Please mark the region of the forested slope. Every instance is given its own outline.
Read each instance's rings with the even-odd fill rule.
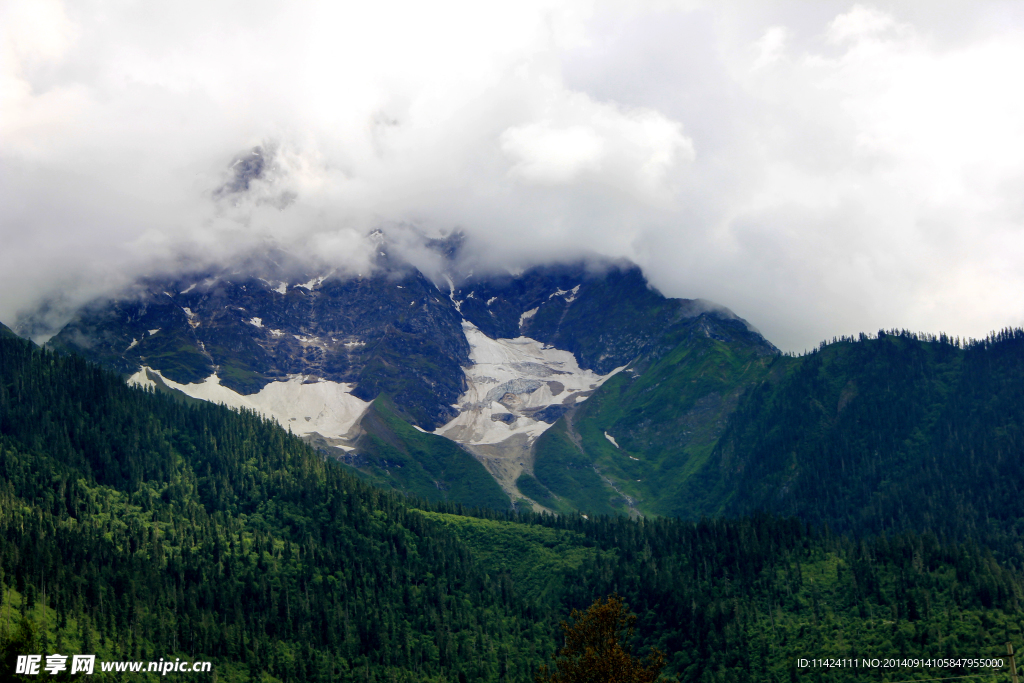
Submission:
[[[655,645],[670,655],[667,671],[685,681],[730,680],[783,681],[819,674],[795,667],[798,656],[987,656],[1001,654],[1007,640],[1021,643],[1023,576],[969,537],[959,544],[916,532],[854,541],[797,521],[764,515],[696,522],[674,519],[641,520],[572,514],[556,517],[478,509],[470,515],[453,502],[410,499],[366,485],[277,426],[254,415],[207,404],[190,405],[125,386],[118,377],[76,358],[59,356],[18,340],[0,340],[0,632],[3,637],[3,676],[9,677],[15,653],[95,653],[106,659],[210,658],[221,681],[526,681],[555,648],[556,621],[615,591],[639,617],[635,646],[640,653]],[[830,673],[836,681],[866,679],[860,671]],[[901,679],[938,676],[933,670],[900,671]],[[940,673],[956,676],[972,670],[961,666]]]
[[[1020,533],[1024,530],[1024,376],[1024,330],[1008,330],[981,341],[961,345],[945,337],[924,339],[907,333],[880,334],[879,338],[837,341],[801,358],[779,358],[766,380],[748,392],[738,407],[701,476],[709,487],[718,487],[732,515],[759,508],[860,534],[928,530],[952,540],[977,539],[1017,562],[1024,559]]]
[[[476,570],[463,544],[408,507],[402,497],[359,482],[337,465],[322,460],[302,442],[260,417],[208,404],[186,405],[124,385],[118,377],[80,359],[32,349],[26,341],[0,339],[0,567],[16,610],[31,614],[41,633],[37,651],[95,652],[116,659],[154,659],[176,654],[222,660],[221,681],[231,672],[266,671],[283,680],[363,680],[374,671],[391,680],[450,680],[460,672],[472,680],[528,680],[530,667],[553,646],[547,629],[516,609],[516,600],[500,579]]]
[[[466,541],[472,554],[493,571],[506,571],[515,582],[557,599],[562,614],[588,606],[595,597],[618,593],[638,616],[634,647],[642,653],[655,646],[669,655],[665,672],[685,681],[883,680],[931,679],[987,670],[965,666],[827,670],[797,667],[798,658],[964,658],[1004,656],[1006,642],[1022,643],[1024,576],[998,563],[990,552],[974,543],[947,544],[930,534],[905,534],[857,541],[814,529],[797,520],[764,515],[693,523],[675,519],[631,521],[624,518],[526,515],[504,517],[481,512],[490,519],[434,514]],[[550,577],[559,564],[564,581],[554,595]],[[524,552],[523,541],[533,538],[533,552]]]
[[[769,511],[863,537],[881,533],[930,532],[957,542],[972,538],[992,548],[1001,559],[1024,562],[1024,336],[1022,330],[1008,330],[971,342],[901,332],[837,339],[803,356],[764,355],[741,344],[709,338],[682,345],[633,372],[620,372],[537,441],[534,488],[548,508],[601,513],[629,511],[694,519]]]

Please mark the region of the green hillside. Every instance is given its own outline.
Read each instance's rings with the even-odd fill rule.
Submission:
[[[27,342],[2,339],[0,343],[0,563],[8,665],[17,653],[65,650],[114,659],[205,658],[217,661],[218,680],[249,680],[250,672],[266,672],[281,681],[351,680],[448,681],[461,673],[469,680],[528,680],[530,669],[553,646],[549,631],[519,609],[512,595],[496,590],[495,578],[475,567],[463,543],[407,506],[403,497],[359,482],[277,426],[255,415],[208,404],[189,405],[126,386],[119,377],[76,358],[33,349]]]
[[[958,665],[826,670],[798,666],[799,658],[1005,658],[1005,642],[1022,643],[1024,575],[999,564],[990,552],[974,544],[944,545],[936,536],[910,534],[859,541],[816,531],[796,520],[761,516],[694,523],[666,518],[643,522],[604,517],[522,515],[485,521],[437,514],[487,566],[508,572],[512,584],[549,587],[551,573],[561,574],[560,612],[587,607],[595,597],[619,593],[638,618],[634,649],[641,654],[655,646],[669,655],[665,672],[683,681],[824,681],[923,680],[994,672],[989,668]],[[1008,663],[1004,662],[1001,679],[1008,680]]]
[[[118,376],[72,356],[58,356],[21,340],[0,339],[0,636],[3,680],[39,680],[11,673],[16,654],[95,653],[103,660],[212,660],[218,681],[526,682],[556,648],[557,622],[597,598],[618,592],[639,618],[633,646],[641,655],[654,646],[669,654],[666,672],[684,681],[882,680],[883,671],[814,670],[797,666],[799,657],[989,657],[1024,639],[1024,576],[969,535],[957,542],[912,532],[856,540],[789,519],[763,515],[699,521],[564,514],[558,517],[481,508],[472,512],[448,500],[430,501],[372,487],[260,416],[203,403],[191,404],[126,386]],[[960,353],[964,371],[1002,375],[1008,366],[996,362],[1012,339]],[[963,666],[895,668],[884,680],[908,680],[991,672],[982,667]],[[406,439],[403,424],[382,401],[374,417]],[[770,369],[776,388],[797,375]],[[213,680],[211,675],[175,673],[176,680]],[[418,447],[439,449],[430,438]]]
[[[551,508],[695,518],[766,510],[861,535],[928,530],[952,539],[978,538],[1003,557],[1024,561],[1018,538],[1024,522],[1024,420],[1024,331],[1008,330],[983,341],[967,343],[900,332],[835,340],[804,356],[766,356],[736,341],[686,339],[660,358],[648,358],[610,380],[536,442],[535,489],[552,501]]]
[[[521,518],[490,519],[446,513],[423,511],[426,517],[441,524],[465,542],[470,552],[482,569],[496,575],[507,575],[519,594],[540,614],[559,604],[567,588],[566,582],[572,578],[584,563],[591,563],[599,554],[615,553],[614,549],[605,551],[599,550],[593,540],[578,531],[560,526],[547,526],[541,523],[521,523],[524,519],[530,521],[551,521],[529,516]]]
[[[420,431],[402,419],[389,397],[382,395],[375,399],[360,423],[364,433],[359,439],[356,447],[362,458],[358,468],[369,474],[374,482],[431,501],[449,500],[471,507],[511,509],[511,501],[484,466],[465,450],[449,439]]]
[[[662,341],[667,350],[649,357],[611,379],[536,442],[535,478],[551,493],[577,509],[596,513],[637,512],[648,515],[693,516],[716,513],[721,506],[722,491],[706,490],[698,478],[744,390],[764,377],[775,356],[764,355],[763,346],[740,339],[723,340],[695,333],[693,328],[682,328]]]
[[[703,474],[733,493],[725,509],[733,513],[760,508],[863,534],[929,529],[950,539],[979,538],[995,549],[1022,559],[1018,536],[1024,517],[1024,504],[1019,495],[1024,479],[1024,331],[1010,330],[964,346],[944,337],[934,340],[903,333],[836,342],[800,359],[780,358],[770,377],[743,398]]]

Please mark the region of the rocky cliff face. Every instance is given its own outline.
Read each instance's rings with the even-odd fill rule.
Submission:
[[[649,287],[640,269],[630,264],[606,265],[598,271],[580,264],[535,268],[521,274],[468,279],[443,291],[417,270],[382,257],[381,267],[371,276],[344,276],[330,272],[274,273],[221,270],[144,281],[117,300],[99,302],[83,311],[49,342],[54,349],[77,352],[129,375],[145,365],[180,385],[200,382],[215,374],[222,385],[242,395],[256,394],[269,383],[299,375],[352,385],[351,394],[365,401],[387,393],[408,418],[425,429],[434,429],[455,417],[457,401],[466,389],[464,368],[470,365],[470,346],[461,323],[469,322],[491,339],[527,337],[574,355],[580,367],[602,376],[654,350],[669,330],[705,314],[732,326],[734,334],[759,338],[768,354],[775,349],[728,312],[694,300],[668,299]]]
[[[77,352],[129,375],[144,365],[159,371],[167,378],[181,384],[200,382],[216,372],[221,384],[242,395],[254,394],[270,383],[297,375],[352,384],[352,395],[368,400],[387,392],[414,422],[430,430],[454,417],[453,405],[465,387],[462,365],[468,363],[469,347],[461,328],[461,318],[450,300],[417,270],[381,271],[369,277],[305,274],[300,281],[271,280],[230,272],[193,274],[165,281],[146,281],[121,300],[98,303],[80,314],[50,341],[52,348]]]
[[[580,264],[535,268],[516,276],[469,279],[452,293],[462,316],[491,338],[529,337],[574,354],[582,368],[605,374],[656,350],[668,333],[703,316],[707,329],[721,330],[729,328],[731,336],[761,345],[765,354],[775,354],[778,350],[746,323],[724,308],[706,301],[668,298],[649,286],[640,268],[627,262],[592,267]]]
[[[628,263],[578,264],[538,267],[519,274],[458,277],[449,273],[433,281],[411,265],[389,256],[381,242],[375,272],[362,275],[279,265],[273,255],[239,266],[143,281],[115,300],[98,302],[82,311],[49,342],[52,348],[81,354],[132,377],[132,381],[267,414],[350,463],[373,460],[364,452],[377,423],[364,419],[372,400],[385,395],[397,416],[424,432],[433,432],[461,444],[481,462],[513,501],[525,497],[517,482],[534,473],[534,444],[552,425],[564,423],[575,409],[626,367],[631,378],[658,364],[666,354],[713,340],[743,348],[760,357],[778,352],[752,328],[727,310],[699,300],[669,299],[650,287],[639,268]],[[436,245],[437,251],[454,262],[459,244],[450,241]],[[368,473],[394,479],[386,466]]]

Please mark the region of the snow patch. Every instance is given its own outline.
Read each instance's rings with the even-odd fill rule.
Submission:
[[[258,328],[262,328],[263,326],[262,319],[259,317],[253,317],[247,322],[250,324]]]
[[[185,313],[188,319],[188,324],[194,329],[201,324],[196,315],[192,311],[189,307],[183,307],[182,309]]]
[[[134,338],[133,337],[131,344],[125,349],[125,353],[126,352],[137,346],[139,342]]]
[[[285,332],[281,330],[277,329],[273,329],[271,330],[270,331],[271,335],[275,337],[279,337],[284,336]]]
[[[620,448],[615,439],[606,431],[604,433],[605,438],[610,442],[618,449]]]
[[[490,306],[493,302],[497,300],[499,298],[496,296],[491,298],[486,302],[487,307],[488,306]]]
[[[523,313],[520,318],[519,325],[520,330],[522,329],[526,321],[535,316],[539,308],[536,307]]]
[[[536,417],[537,412],[550,408],[557,412],[560,406],[585,398],[581,393],[601,384],[622,369],[621,367],[604,376],[580,368],[573,353],[556,349],[531,338],[491,339],[469,322],[463,321],[463,329],[471,348],[470,359],[473,365],[466,370],[467,390],[455,405],[461,414],[435,431],[460,443],[472,445],[499,443],[519,434],[525,434],[531,443],[552,425]],[[510,414],[517,416],[511,423],[491,417]],[[551,376],[557,376],[557,382],[550,380]]]
[[[455,306],[457,311],[461,314],[461,304],[462,302],[455,299],[454,284],[451,278],[446,274],[443,277],[447,282],[449,286],[449,297]]]
[[[566,303],[570,303],[574,301],[579,290],[581,285],[577,285],[570,290],[564,290],[558,289],[553,293],[549,295],[549,300],[557,296],[561,296],[570,295],[565,299]]]
[[[197,283],[194,283],[191,285],[186,289],[181,291],[179,294],[186,294],[192,291],[197,285]]]
[[[288,286],[287,282],[282,282],[273,290],[281,294],[286,294]]]
[[[148,330],[148,335],[153,336],[160,331],[161,328],[155,328],[157,329],[152,329]]]
[[[352,427],[370,404],[350,395],[354,385],[323,380],[312,382],[310,377],[302,375],[291,376],[287,381],[271,382],[256,394],[243,396],[222,385],[218,376],[214,374],[201,383],[179,384],[162,376],[159,371],[144,367],[128,379],[128,383],[144,387],[155,387],[156,383],[147,373],[158,376],[164,384],[194,398],[227,405],[233,408],[245,408],[275,419],[282,425],[289,426],[297,435],[306,435],[314,432],[329,438],[343,437]]]
[[[296,287],[301,287],[311,291],[318,286],[325,280],[327,276],[318,276],[308,281],[308,282],[296,285]]]

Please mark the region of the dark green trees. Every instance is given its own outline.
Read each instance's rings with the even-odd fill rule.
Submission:
[[[636,616],[627,612],[620,596],[614,595],[605,599],[599,598],[584,612],[572,610],[573,625],[561,622],[566,644],[557,652],[553,671],[544,665],[535,679],[538,683],[651,683],[657,679],[665,661],[664,654],[655,649],[643,660],[629,653],[629,642],[633,635]]]

